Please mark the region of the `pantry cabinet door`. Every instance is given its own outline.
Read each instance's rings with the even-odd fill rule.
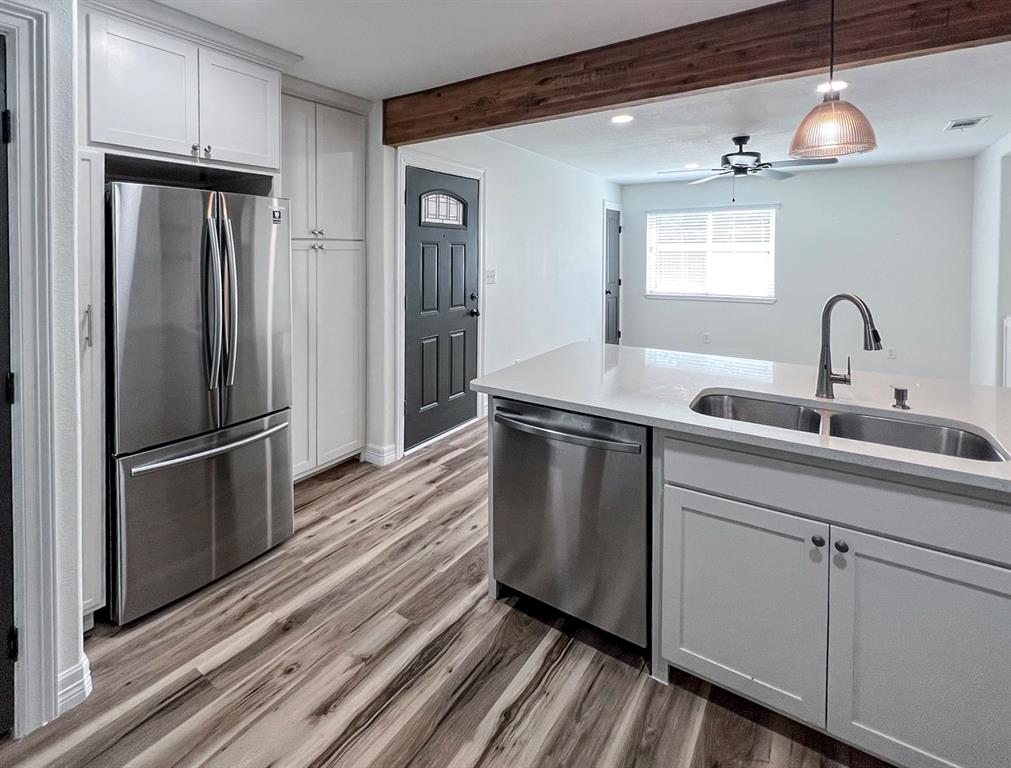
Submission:
[[[364,236],[364,213],[366,122],[365,117],[322,105],[316,105],[317,223],[326,239],[361,240]]]
[[[310,471],[316,467],[316,346],[317,341],[316,314],[316,251],[309,243],[292,242],[291,254],[292,306],[292,380],[291,443],[293,475],[297,476]]]
[[[317,452],[320,465],[351,455],[364,446],[364,300],[364,250],[360,243],[325,243],[317,252],[317,400]]]
[[[834,735],[907,768],[991,768],[1007,764],[1011,749],[1011,570],[833,526],[829,645],[828,730]]]
[[[286,95],[282,99],[282,135],[281,196],[289,199],[291,238],[315,238],[316,219],[315,103]]]
[[[661,650],[665,660],[810,724],[824,728],[825,708],[829,525],[668,485],[665,490],[663,532]]]
[[[280,163],[280,72],[215,51],[201,48],[199,52],[200,92],[200,153],[202,159],[277,169]]]
[[[88,39],[89,135],[90,141],[195,157],[193,146],[199,143],[198,48],[193,44],[148,28],[92,12],[88,15],[89,33]]]

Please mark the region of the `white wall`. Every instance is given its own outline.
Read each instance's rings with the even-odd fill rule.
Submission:
[[[864,353],[858,315],[853,307],[838,306],[833,317],[833,353],[837,370],[845,366],[846,354],[852,354],[855,372],[863,368],[904,375],[967,379],[969,370],[968,344],[973,180],[972,159],[925,163],[802,172],[789,181],[777,182],[753,178],[737,183],[737,205],[777,204],[776,303],[767,304],[645,298],[645,219],[647,210],[730,205],[730,182],[718,181],[696,187],[681,182],[623,186],[623,341],[629,344],[811,364],[818,363],[821,308],[832,293],[855,292],[868,302],[886,346],[896,346],[897,359],[888,359],[885,352]],[[711,344],[703,344],[702,332],[711,333]]]
[[[979,154],[974,161],[974,196],[971,265],[971,306],[970,375],[973,382],[983,384],[1002,384],[1002,317],[1011,313],[1011,286],[1005,286],[1011,279],[1011,195],[1011,133]]]
[[[485,170],[485,269],[497,272],[495,285],[483,285],[484,371],[490,372],[575,340],[602,337],[603,201],[619,202],[621,188],[598,177],[482,134],[428,142],[411,147],[415,152]],[[381,104],[370,114],[368,243],[368,377],[367,460],[378,461],[396,442],[395,326],[396,288],[396,213],[398,206],[393,149],[381,145]]]
[[[496,285],[484,285],[483,318],[485,325],[485,372],[490,372],[573,341],[602,337],[603,200],[619,201],[621,188],[596,176],[481,134],[428,142],[415,147],[421,152],[485,170],[485,270],[496,271]]]

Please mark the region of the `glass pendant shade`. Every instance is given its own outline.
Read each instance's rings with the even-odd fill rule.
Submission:
[[[856,106],[840,98],[838,92],[825,93],[824,101],[811,110],[798,127],[791,142],[789,155],[794,158],[829,158],[872,151],[877,147],[876,135],[868,119]]]

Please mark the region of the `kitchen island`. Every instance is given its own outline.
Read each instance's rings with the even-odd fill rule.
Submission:
[[[1011,390],[856,371],[852,387],[839,386],[834,400],[814,398],[816,367],[584,342],[567,346],[473,381],[473,388],[490,396],[491,466],[489,572],[493,594],[504,586],[528,592],[560,608],[606,602],[609,587],[632,589],[622,573],[643,569],[652,674],[665,681],[669,664],[682,668],[908,768],[955,766],[986,768],[1007,765],[1011,749],[1011,461]],[[601,532],[604,521],[617,519],[632,527],[647,556],[621,559],[613,552],[618,529]],[[513,543],[525,527],[535,541],[513,558],[502,537]],[[554,516],[562,506],[589,514],[582,527]],[[908,387],[910,411],[894,409],[892,384]],[[586,570],[618,563],[607,578],[584,584]],[[602,552],[572,579],[579,553]],[[627,456],[643,452],[648,471],[638,474]],[[530,591],[513,574],[538,573]],[[648,504],[638,505],[631,490],[640,481]],[[495,553],[512,561],[505,580]],[[591,611],[584,618],[615,633]],[[530,456],[551,466],[542,477]],[[528,517],[523,526],[514,524],[517,508]],[[603,542],[584,546],[595,531]],[[528,462],[517,472],[514,456]],[[538,513],[551,523],[538,528]]]

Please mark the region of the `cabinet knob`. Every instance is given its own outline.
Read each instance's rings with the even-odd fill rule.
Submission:
[[[826,542],[824,538],[820,535],[814,535],[811,539],[812,544],[817,547],[821,547],[825,546]]]
[[[194,152],[198,152],[200,147],[199,148],[199,144],[195,143],[194,142],[191,146],[191,150]]]
[[[319,236],[318,235],[320,234],[320,230],[316,229],[312,229],[311,231],[310,229],[311,234]]]
[[[318,233],[321,236],[325,236],[325,230],[319,228]]]
[[[845,553],[849,551],[849,547],[847,543],[843,540],[837,540],[834,544],[836,550],[841,553]]]
[[[205,154],[210,155],[212,148],[209,144],[204,147],[204,150],[203,150]]]

